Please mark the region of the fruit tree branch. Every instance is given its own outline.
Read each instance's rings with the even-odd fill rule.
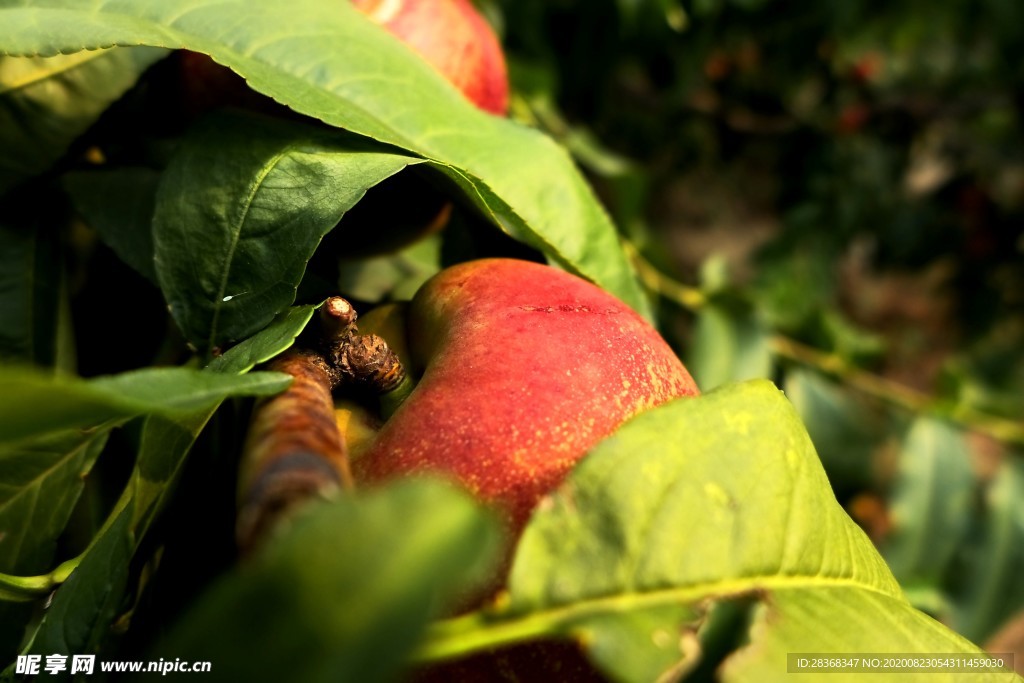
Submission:
[[[783,359],[809,367],[829,376],[862,393],[913,413],[933,412],[973,432],[987,436],[1009,445],[1024,447],[1024,427],[1017,422],[989,414],[967,406],[951,406],[934,396],[859,368],[837,354],[824,352],[775,332],[767,340],[771,353],[778,359]],[[707,304],[707,298],[698,288],[687,286],[664,274],[644,257],[635,246],[627,242],[625,246],[645,286],[650,290],[692,312],[697,312]]]
[[[245,553],[253,548],[298,507],[313,498],[328,498],[354,488],[345,440],[336,423],[332,392],[341,385],[355,386],[379,395],[387,395],[406,382],[406,373],[397,356],[382,338],[375,335],[360,335],[356,326],[357,313],[350,303],[340,297],[331,297],[320,307],[319,337],[290,349],[270,362],[268,369],[292,375],[293,382],[285,391],[259,404],[254,413],[245,445],[241,470],[240,505],[236,532],[240,549]]]

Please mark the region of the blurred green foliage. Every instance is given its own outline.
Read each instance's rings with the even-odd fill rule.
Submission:
[[[770,376],[783,385],[806,421],[841,501],[879,544],[916,603],[974,639],[987,639],[1024,606],[1024,597],[1002,582],[997,603],[972,603],[996,577],[1022,575],[1020,503],[1006,502],[1024,456],[1024,159],[1024,5],[1013,1],[791,3],[768,0],[490,0],[484,3],[501,20],[518,96],[513,113],[562,139],[591,177],[624,233],[640,251],[649,282],[660,283],[662,321],[704,389],[751,376]]]

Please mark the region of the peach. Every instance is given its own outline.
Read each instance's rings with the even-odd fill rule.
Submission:
[[[355,6],[390,31],[417,52],[437,69],[471,101],[483,110],[504,116],[508,105],[508,86],[506,65],[500,44],[492,28],[469,0],[352,0]]]
[[[666,401],[699,392],[693,380],[670,347],[647,321],[619,300],[589,282],[552,267],[520,260],[486,259],[449,267],[428,281],[416,294],[407,313],[407,340],[415,374],[422,371],[419,382],[354,465],[357,481],[374,482],[425,471],[450,477],[502,512],[514,535],[522,528],[539,500],[561,482],[573,466],[589,449],[634,415]]]

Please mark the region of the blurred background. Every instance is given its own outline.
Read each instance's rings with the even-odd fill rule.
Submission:
[[[1017,669],[1024,669],[1024,41],[1024,4],[1018,0],[845,0],[475,0],[503,37],[514,87],[511,117],[549,133],[569,149],[611,213],[657,307],[661,327],[705,391],[729,382],[764,376],[776,382],[800,411],[841,504],[876,543],[914,604],[993,652],[1017,651]],[[82,224],[72,224],[69,303],[58,298],[62,276],[37,268],[28,282],[51,295],[48,345],[33,351],[33,362],[60,367],[69,346],[78,349],[74,367],[84,376],[181,361],[186,345],[169,324],[161,294]],[[205,97],[173,79],[209,61],[183,53],[157,63],[69,154],[71,170],[111,165],[113,173],[62,179],[76,209],[95,228],[149,220],[160,171],[198,111],[182,111],[181,102],[212,104],[231,85],[218,79]],[[196,447],[216,458],[193,458],[168,526],[155,614],[173,613],[233,561],[233,501],[215,492],[234,485],[234,455],[248,414],[224,410]],[[311,263],[299,299],[313,303],[339,290],[360,303],[407,297],[444,261],[525,247],[473,228],[480,219],[456,206],[444,239],[435,234],[395,254],[326,264]],[[43,183],[38,197],[24,192],[17,198],[28,214],[3,213],[6,221],[40,229],[0,250],[0,260],[62,263],[48,226],[68,223],[70,212]],[[64,557],[84,548],[127,479],[138,434],[114,435],[101,477],[90,476],[81,529],[71,528]],[[373,215],[375,190],[341,223],[354,225]],[[67,307],[75,323],[73,345],[57,335]],[[196,545],[217,550],[196,574]],[[9,351],[14,330],[0,328],[0,357]],[[129,325],[132,344],[110,344]],[[127,635],[145,643],[146,626]],[[32,251],[35,239],[55,252]],[[377,200],[395,204],[383,190]]]
[[[994,651],[1021,650],[1024,628],[1024,142],[1024,5],[1014,0],[784,2],[777,0],[488,0],[479,3],[504,36],[515,90],[513,117],[549,132],[568,146],[615,218],[650,290],[657,294],[662,326],[704,389],[752,377],[772,377],[801,411],[840,502],[878,545],[915,605]]]

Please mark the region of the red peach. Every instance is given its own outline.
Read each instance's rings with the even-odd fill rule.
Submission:
[[[355,465],[357,479],[373,482],[423,471],[448,475],[503,512],[513,532],[518,533],[541,498],[555,488],[585,453],[632,416],[668,400],[699,392],[690,375],[656,330],[628,306],[590,282],[552,267],[519,260],[489,259],[454,265],[435,276],[418,291],[409,308],[407,341],[415,365],[424,369],[420,381]]]
[[[422,56],[481,109],[503,116],[508,107],[508,86],[506,66],[502,49],[492,28],[469,0],[353,0],[354,5],[390,31]]]

